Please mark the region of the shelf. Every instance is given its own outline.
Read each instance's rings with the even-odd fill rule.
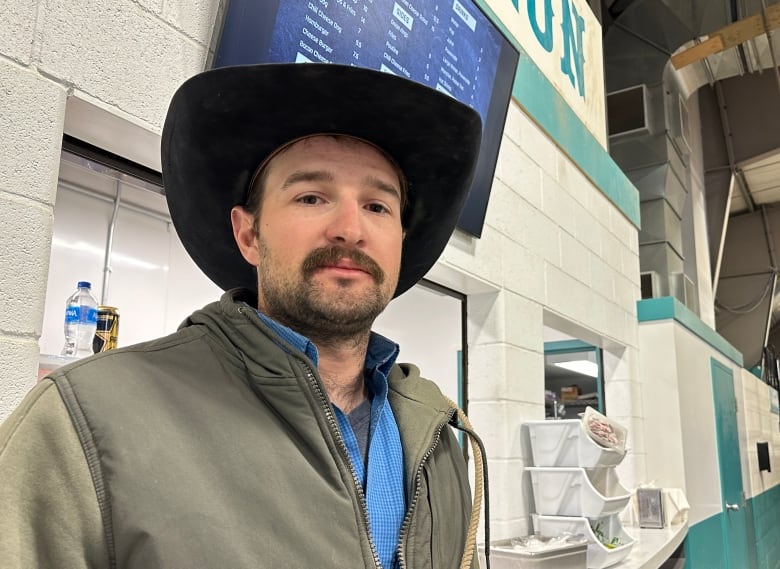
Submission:
[[[654,569],[660,566],[670,557],[683,541],[688,531],[688,521],[660,529],[637,528],[626,526],[636,540],[636,545],[618,567],[622,569]]]
[[[41,353],[39,357],[38,374],[38,379],[39,381],[49,373],[58,368],[69,363],[77,361],[82,358]]]
[[[592,399],[585,399],[563,400],[557,400],[558,404],[562,404],[565,406],[585,406],[590,405],[596,407],[599,405],[599,401],[596,397]],[[546,399],[545,404],[550,407],[554,402]]]
[[[561,404],[562,403],[567,406],[586,406],[588,405],[598,407],[599,401],[596,397],[592,399],[585,399],[565,400],[561,400]]]

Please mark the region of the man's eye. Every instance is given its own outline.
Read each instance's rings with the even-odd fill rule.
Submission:
[[[374,213],[388,213],[389,211],[386,207],[381,204],[377,203],[374,203],[367,206],[369,210],[370,211]]]
[[[308,205],[315,205],[319,203],[320,199],[318,196],[314,195],[306,195],[298,198],[299,203],[302,203]]]

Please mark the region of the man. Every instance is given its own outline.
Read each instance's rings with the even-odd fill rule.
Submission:
[[[477,113],[436,91],[391,75],[351,67],[309,64],[249,66],[212,70],[189,79],[173,97],[162,136],[163,175],[172,218],[185,247],[201,269],[227,292],[220,301],[194,313],[172,336],[106,353],[62,368],[40,383],[0,430],[0,556],[4,567],[101,568],[410,567],[453,568],[472,564],[477,507],[472,511],[463,454],[448,427],[457,411],[413,366],[395,364],[398,346],[369,330],[374,320],[391,299],[414,285],[436,261],[453,229],[471,177],[479,143],[480,123]]]

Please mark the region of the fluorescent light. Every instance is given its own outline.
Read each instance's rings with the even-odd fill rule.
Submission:
[[[586,360],[573,360],[575,361],[557,362],[554,365],[585,375],[592,377],[598,377],[598,365],[594,362]]]
[[[126,265],[147,270],[156,270],[169,271],[168,265],[161,266],[133,256],[112,251],[111,258],[111,264],[122,265]],[[101,258],[105,257],[105,249],[96,246],[84,241],[79,241],[71,242],[60,238],[54,237],[52,241],[52,246],[55,247],[79,251]]]

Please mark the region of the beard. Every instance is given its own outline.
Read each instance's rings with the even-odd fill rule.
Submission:
[[[329,246],[313,250],[304,260],[297,275],[280,269],[281,263],[275,260],[263,238],[258,238],[261,261],[258,267],[259,278],[258,291],[268,315],[288,327],[305,336],[317,345],[334,345],[349,341],[362,341],[367,337],[376,318],[391,300],[394,287],[388,292],[383,285],[386,279],[384,272],[373,259],[361,251],[337,246]],[[336,281],[336,289],[324,286],[313,277],[321,267],[333,264],[341,259],[348,259],[358,268],[372,276],[374,282],[372,286],[358,290],[355,282],[350,279],[340,279]]]

